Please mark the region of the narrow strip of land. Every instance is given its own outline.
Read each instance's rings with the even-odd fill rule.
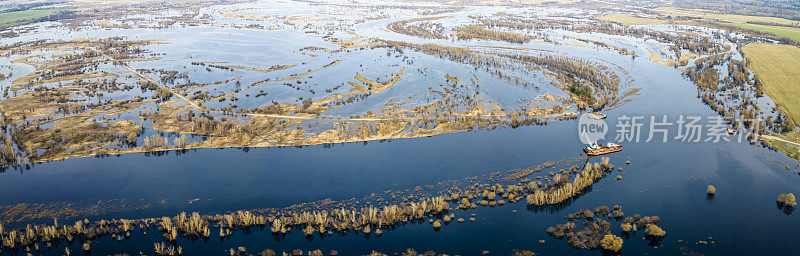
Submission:
[[[800,147],[800,143],[798,143],[783,139],[775,136],[767,135],[761,135],[761,137],[770,140],[774,140],[783,142],[794,145]]]

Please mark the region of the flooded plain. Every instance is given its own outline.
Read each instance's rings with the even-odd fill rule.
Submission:
[[[28,225],[107,220],[156,218],[194,212],[209,216],[243,210],[266,213],[311,202],[325,209],[327,201],[383,206],[450,194],[450,188],[481,183],[518,183],[493,179],[499,173],[566,159],[545,171],[549,172],[600,161],[583,153],[575,115],[596,110],[608,115],[606,141],[615,141],[617,121],[628,116],[669,117],[672,122],[680,116],[720,117],[701,97],[697,84],[685,75],[684,69],[707,55],[719,54],[741,59],[733,42],[716,30],[676,25],[638,26],[634,28],[673,34],[700,33],[715,46],[706,52],[676,47],[665,39],[643,38],[636,33],[565,29],[559,21],[596,22],[582,17],[599,11],[555,8],[470,7],[465,8],[317,5],[287,0],[205,7],[193,13],[167,13],[126,16],[118,21],[89,21],[78,27],[46,22],[1,43],[6,46],[40,40],[64,44],[5,51],[0,61],[0,73],[14,73],[2,81],[6,102],[27,93],[67,90],[72,97],[59,104],[96,104],[108,111],[79,116],[113,130],[109,139],[76,144],[35,137],[76,131],[65,127],[74,113],[48,105],[51,111],[0,106],[7,123],[27,128],[3,129],[9,133],[31,130],[15,137],[21,160],[0,174],[0,208],[6,230]],[[181,235],[167,244],[181,246],[183,255],[224,254],[244,246],[248,252],[334,250],[340,255],[361,255],[376,251],[388,254],[405,252],[409,248],[453,255],[506,255],[527,250],[544,255],[606,255],[610,250],[573,248],[565,239],[557,239],[546,231],[579,210],[620,204],[626,215],[659,216],[658,226],[667,232],[661,239],[646,235],[644,230],[623,233],[618,222],[611,221],[610,233],[623,237],[622,255],[742,254],[796,255],[797,213],[776,204],[777,194],[795,192],[800,185],[797,161],[758,143],[739,142],[734,134],[726,141],[683,142],[674,139],[677,127],[670,127],[667,142],[645,140],[651,127],[643,126],[640,141],[622,141],[624,151],[608,155],[615,168],[581,193],[557,204],[534,206],[523,201],[461,210],[451,201],[449,213],[468,221],[451,221],[440,228],[431,227],[435,215],[384,227],[382,234],[353,231],[304,235],[300,225],[288,233],[272,232],[269,224],[232,230],[228,236],[217,235],[217,226],[205,237]],[[35,254],[56,255],[80,251],[88,239],[93,254],[152,254],[153,245],[166,241],[157,227],[148,226],[126,235],[37,242]],[[57,74],[64,69],[49,69],[70,55],[115,44],[103,40],[126,42],[134,45],[103,50],[112,59],[79,68],[90,75],[69,79],[25,79],[32,74]],[[501,25],[484,27],[531,37],[521,44],[510,34],[483,32],[484,39],[457,39],[450,35],[471,24],[482,24],[501,16],[515,22],[537,24],[517,30]],[[110,78],[133,89],[101,89],[102,93],[84,94],[86,84]],[[437,25],[418,25],[427,33],[389,30],[388,26],[415,18],[399,27],[434,21]],[[766,97],[753,102],[765,110],[775,105]],[[25,254],[26,248],[4,248],[2,254]],[[26,216],[17,210],[45,212],[40,216]],[[575,91],[591,86],[589,99]],[[708,184],[718,189],[712,197],[706,193]],[[190,22],[162,24],[182,17]],[[520,60],[525,55],[542,57],[535,60]],[[609,84],[592,88],[592,81]],[[574,61],[552,59],[562,55]]]

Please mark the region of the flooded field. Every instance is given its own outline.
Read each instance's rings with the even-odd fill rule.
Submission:
[[[612,255],[797,254],[794,193],[800,192],[800,166],[791,147],[796,130],[785,98],[778,103],[739,49],[751,44],[770,45],[781,40],[701,23],[696,19],[661,15],[657,5],[631,6],[623,1],[505,5],[421,2],[267,0],[250,2],[142,3],[144,11],[128,12],[121,6],[101,14],[71,13],[69,17],[4,28],[0,45],[1,131],[0,145],[0,255],[141,254],[152,255],[415,255],[430,251],[435,255]],[[604,131],[590,140],[623,144],[624,151],[601,156],[587,156],[585,119],[592,112]]]

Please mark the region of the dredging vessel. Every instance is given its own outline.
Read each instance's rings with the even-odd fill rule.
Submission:
[[[605,145],[601,145],[595,144],[585,147],[584,150],[588,156],[595,156],[607,154],[617,152],[622,150],[622,145],[617,144],[610,142]]]
[[[618,152],[622,150],[622,145],[611,142],[606,143],[606,145],[599,145],[596,141],[592,141],[584,131],[581,135],[585,138],[588,143],[589,141],[589,145],[583,149],[585,153],[589,156],[596,156],[601,155]]]

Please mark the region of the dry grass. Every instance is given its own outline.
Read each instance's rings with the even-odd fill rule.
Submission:
[[[372,94],[376,94],[381,92],[392,87],[393,86],[402,79],[402,75],[404,72],[405,68],[402,68],[400,71],[396,72],[392,76],[388,77],[389,81],[385,83],[381,83],[376,81],[365,78],[359,74],[355,74],[354,78],[365,85],[369,86],[369,90]],[[348,83],[362,90],[367,90],[362,86],[358,85],[354,83]]]
[[[119,102],[76,113],[62,113],[55,111],[60,108],[78,110],[81,106],[76,103],[56,103],[60,99],[70,99],[82,91],[71,89],[59,89],[50,91],[32,91],[5,100],[0,103],[0,109],[10,123],[24,127],[15,134],[15,138],[25,151],[32,155],[31,159],[37,162],[57,160],[94,154],[99,150],[116,143],[118,136],[131,133],[138,133],[140,128],[132,121],[116,121],[100,122],[90,121],[90,118],[113,111],[129,110],[139,106],[142,102]],[[38,125],[49,124],[54,123],[50,129],[37,129]],[[42,153],[34,155],[32,153],[39,149],[44,149]],[[34,125],[25,125],[29,121]]]

